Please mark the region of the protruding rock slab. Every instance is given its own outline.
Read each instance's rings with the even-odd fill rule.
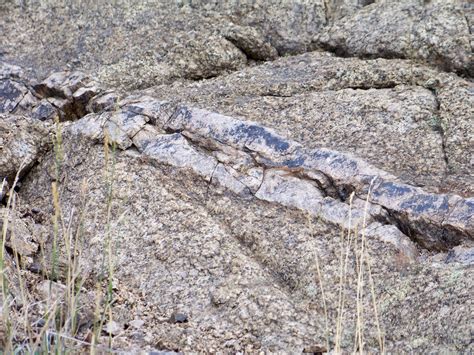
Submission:
[[[62,121],[77,119],[95,110],[99,111],[106,106],[107,100],[111,100],[110,95],[94,104],[92,99],[100,94],[102,90],[97,83],[89,78],[85,73],[77,71],[73,72],[66,71],[62,72],[54,72],[41,82],[33,85],[27,79],[23,78],[21,69],[0,61],[0,113],[23,114],[41,120],[54,120],[58,119]]]
[[[204,82],[155,87],[146,91],[148,95],[236,117],[242,117],[273,129],[282,135],[298,142],[309,148],[323,147],[357,155],[373,165],[391,173],[410,185],[422,187],[426,191],[438,193],[452,192],[464,196],[471,196],[474,192],[474,181],[468,172],[470,165],[469,161],[471,154],[462,154],[472,150],[472,107],[469,91],[473,92],[471,83],[453,74],[442,73],[432,68],[405,60],[391,59],[364,60],[356,58],[340,58],[324,52],[311,52],[303,55],[282,58]]]
[[[52,127],[36,119],[12,115],[0,115],[0,180],[5,178],[12,184],[17,172],[21,178],[38,159],[52,141],[49,135]]]
[[[28,92],[28,89],[22,84],[12,80],[8,79],[0,80],[0,113],[9,113],[14,111],[18,106]]]
[[[469,28],[463,10],[454,4],[431,4],[424,6],[420,1],[395,1],[393,2],[380,2],[364,8],[357,12],[353,16],[340,19],[331,26],[322,35],[318,36],[316,42],[325,48],[345,56],[404,58],[421,59],[448,70],[474,75],[474,69]]]
[[[43,98],[48,103],[58,110],[60,120],[73,120],[84,116],[88,111],[90,100],[101,92],[97,83],[92,80],[84,73],[79,71],[71,72],[65,72],[56,72],[52,74],[40,83],[35,85],[34,89],[37,95]],[[51,114],[45,116],[45,118],[49,118]]]
[[[190,36],[190,38],[185,39],[183,43],[176,46],[171,49],[166,58],[171,68],[174,66],[180,75],[187,79],[197,80],[212,77],[241,68],[246,64],[247,58],[240,50],[229,41],[224,38],[217,36],[208,36],[204,38],[197,36]]]
[[[217,182],[226,188],[239,194],[253,193],[258,198],[305,210],[329,222],[348,228],[369,226],[375,219],[393,224],[425,248],[443,250],[458,244],[465,238],[474,238],[473,217],[473,206],[468,200],[458,196],[425,193],[422,189],[401,183],[392,175],[350,155],[326,149],[307,149],[300,144],[282,137],[274,131],[254,122],[244,121],[204,110],[172,105],[145,97],[141,102],[139,98],[123,100],[121,113],[93,115],[77,122],[70,127],[69,131],[100,138],[103,127],[110,132],[112,122],[123,135],[113,138],[123,150],[134,144],[145,158],[183,168],[190,168],[210,182]],[[241,167],[236,170],[233,166],[242,159],[242,154],[249,158],[244,165],[248,169],[263,168],[265,172],[257,189],[245,185],[246,178],[251,178]],[[368,195],[369,206],[367,214],[359,207],[351,206],[354,195],[364,200]],[[95,126],[87,123],[98,119],[103,121]],[[135,117],[145,117],[137,127]],[[130,131],[128,124],[130,118],[134,128]],[[407,248],[400,244],[399,248]]]
[[[155,160],[159,163],[163,163],[182,168],[185,167],[194,169],[198,175],[202,176],[209,182],[217,165],[217,161],[213,158],[199,152],[189,144],[185,138],[180,134],[172,134],[170,135],[158,136],[144,144],[143,152],[144,156]]]
[[[272,60],[278,58],[278,51],[268,42],[265,39],[254,27],[230,25],[222,30],[223,36],[246,54],[246,57],[257,60]]]

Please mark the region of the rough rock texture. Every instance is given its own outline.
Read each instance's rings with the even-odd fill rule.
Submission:
[[[66,69],[99,72],[102,83],[113,87],[142,88],[161,83],[168,83],[180,78],[195,79],[221,74],[240,68],[248,59],[251,66],[254,60],[272,60],[275,56],[301,53],[320,46],[348,55],[421,59],[434,65],[472,75],[471,38],[468,22],[473,9],[463,0],[446,2],[413,0],[395,1],[339,0],[249,0],[231,1],[185,0],[177,2],[153,0],[138,4],[123,0],[110,4],[87,2],[75,2],[67,5],[60,3],[51,6],[37,2],[7,7],[0,18],[0,29],[9,36],[3,36],[0,43],[3,58],[27,67],[41,79],[52,71],[61,71]]]
[[[51,141],[48,135],[50,129],[46,125],[39,121],[34,119],[20,116],[0,114],[0,180],[6,179],[12,184],[18,172],[21,178],[39,158]]]
[[[0,208],[0,228],[6,230],[6,238],[5,245],[18,255],[23,267],[31,267],[33,261],[32,257],[39,253],[39,244],[46,242],[47,233],[43,229],[41,224],[35,222],[33,216],[26,214],[20,217],[17,213],[4,208]],[[7,227],[3,225],[7,223]]]
[[[64,342],[69,352],[90,352],[88,344],[96,342],[98,351],[152,352],[281,352],[344,351],[379,352],[382,337],[386,353],[472,353],[474,271],[473,87],[472,82],[472,6],[466,1],[279,0],[203,1],[148,1],[138,4],[128,1],[57,4],[11,1],[0,6],[0,226],[5,235],[4,271],[9,287],[0,305],[7,305],[16,344],[26,344],[46,326],[48,337],[58,344],[54,330],[59,324],[70,339]],[[77,292],[77,317],[49,319],[53,301],[62,315],[68,313],[72,291]],[[7,324],[4,311],[0,319],[0,343],[6,344]],[[302,53],[317,47],[332,51]],[[22,166],[15,190],[11,185]],[[362,340],[357,336],[362,318]]]
[[[375,220],[395,221],[403,231],[427,248],[442,249],[459,243],[463,236],[474,240],[474,202],[454,195],[439,195],[426,193],[420,189],[401,183],[393,176],[375,168],[356,158],[326,149],[306,149],[296,142],[288,140],[269,129],[249,121],[244,121],[202,110],[180,106],[176,107],[146,97],[141,99],[125,99],[122,104],[122,111],[87,116],[68,127],[67,134],[101,141],[107,136],[109,141],[124,150],[134,145],[145,159],[182,168],[189,168],[210,182],[215,182],[239,195],[246,196],[253,195],[262,200],[278,202],[286,206],[297,207],[332,223],[349,228],[351,210],[343,202],[347,202],[352,191],[360,198],[365,199],[376,205],[381,206],[383,210],[371,209],[369,213]],[[368,226],[373,221],[368,217],[363,219],[364,213],[354,208],[352,216],[354,226],[361,225],[362,218]],[[290,178],[296,174],[306,179]],[[211,150],[211,154],[207,154],[199,149]],[[149,120],[153,125],[145,126]]]
[[[213,36],[200,37],[191,35],[190,38],[184,40],[183,43],[172,48],[171,52],[166,59],[170,64],[175,66],[177,71],[185,78],[195,80],[217,76],[223,72],[235,70],[246,64],[246,56],[237,47],[227,40],[221,37]]]
[[[424,5],[418,1],[389,1],[370,5],[360,10],[350,17],[345,17],[337,21],[315,39],[316,44],[326,49],[333,51],[340,55],[347,56],[421,59],[451,71],[456,71],[473,76],[474,70],[471,42],[472,38],[466,18],[462,9],[455,5],[439,3]]]
[[[297,0],[285,5],[279,1],[228,5],[221,3],[207,4],[195,2],[191,4],[162,1],[150,1],[140,5],[119,1],[113,5],[76,3],[66,6],[51,7],[34,4],[25,7],[11,6],[5,15],[0,18],[0,28],[12,36],[2,37],[2,50],[6,57],[30,67],[42,78],[53,70],[64,70],[66,65],[72,69],[99,71],[103,82],[112,86],[141,87],[174,80],[178,78],[200,79],[240,68],[249,59],[263,60],[274,59],[278,53],[283,54],[296,51],[304,51],[317,30],[325,23],[323,1],[314,3]],[[18,36],[23,39],[22,45],[17,40]],[[39,47],[36,43],[48,43]],[[64,17],[73,20],[64,22]],[[16,26],[21,21],[22,27]]]
[[[161,86],[149,89],[147,93],[173,101],[182,102],[260,122],[309,147],[329,147],[336,150],[354,153],[379,167],[389,171],[406,182],[434,192],[455,192],[467,196],[473,193],[472,165],[473,127],[473,86],[471,82],[418,65],[398,60],[366,60],[338,58],[328,54],[318,52],[282,59],[205,82]]]
[[[463,185],[472,187],[467,190],[472,196],[474,157],[473,151],[474,143],[474,84],[471,82],[457,80],[453,77],[448,77],[443,83],[441,87],[436,91],[440,107],[439,115],[441,130],[443,137],[445,156],[448,168],[447,174],[446,189],[449,190],[455,189]]]
[[[312,38],[327,22],[326,15],[325,0],[310,1],[306,0],[297,0],[281,1],[277,0],[263,1],[256,1],[252,0],[220,2],[204,0],[184,0],[183,3],[198,11],[214,12],[220,17],[229,18],[238,24],[255,27],[259,30],[278,51],[280,55],[300,53],[306,51],[309,47]]]
[[[116,152],[114,196],[112,208],[113,236],[116,246],[114,264],[119,285],[115,293],[118,300],[114,309],[116,321],[124,325],[136,318],[146,320],[141,331],[130,330],[124,333],[130,344],[161,349],[215,351],[222,348],[231,351],[282,350],[294,352],[316,343],[324,343],[325,326],[315,259],[317,255],[321,267],[330,322],[329,333],[334,336],[337,305],[340,245],[340,230],[331,224],[312,218],[310,224],[307,214],[280,204],[238,197],[228,192],[221,192],[191,169],[180,169],[143,159],[132,151]],[[469,350],[472,270],[457,263],[443,265],[427,263],[413,264],[392,244],[370,237],[366,242],[371,259],[387,350],[423,351],[434,347],[448,351]],[[79,211],[84,196],[88,196],[84,231],[87,242],[87,273],[92,280],[101,270],[105,224],[107,190],[103,175],[105,157],[101,146],[82,143],[76,139],[66,139],[64,171],[70,176],[62,187],[65,216],[73,206]],[[21,195],[44,213],[51,213],[48,190],[50,179],[42,171],[48,168],[48,163],[29,176]],[[344,324],[343,347],[352,347],[355,285],[355,255],[351,254],[347,289],[348,301]],[[367,317],[366,339],[368,348],[377,349],[376,331],[372,322],[371,300],[368,296],[364,301],[364,313]],[[174,312],[186,313],[190,322],[172,324],[166,321]],[[73,181],[85,181],[82,188]],[[440,306],[458,303],[456,307]]]

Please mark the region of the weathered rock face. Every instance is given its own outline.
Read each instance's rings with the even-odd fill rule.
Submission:
[[[472,155],[464,153],[471,151],[474,144],[472,132],[473,107],[472,102],[472,84],[455,76],[438,72],[425,67],[397,60],[365,60],[337,58],[326,53],[312,53],[283,59],[205,82],[185,84],[177,83],[171,86],[161,86],[147,90],[148,94],[258,121],[275,129],[282,135],[291,137],[309,147],[328,147],[342,151],[353,152],[379,167],[389,171],[406,182],[434,192],[456,192],[467,197],[474,192],[470,170]]]
[[[453,4],[433,4],[423,5],[418,1],[395,1],[391,2],[381,2],[366,7],[357,12],[353,16],[343,18],[337,21],[314,40],[318,45],[344,56],[399,58],[421,59],[448,70],[461,72],[473,76],[474,70],[471,42],[471,36],[469,26],[462,10]]]
[[[1,114],[0,119],[0,180],[6,179],[12,184],[17,173],[20,173],[20,177],[28,171],[46,149],[50,142],[48,134],[50,130],[49,127],[34,119],[18,116]]]
[[[224,180],[212,181],[201,173],[208,171],[205,160],[193,148],[176,148],[174,134],[160,145],[163,154],[168,149],[172,154],[145,158],[130,150],[116,152],[114,167],[114,197],[111,210],[113,223],[112,237],[116,244],[114,263],[119,284],[116,294],[115,320],[123,325],[136,318],[146,320],[140,338],[132,336],[132,330],[126,332],[129,345],[154,346],[160,340],[160,349],[201,350],[214,351],[218,349],[239,350],[298,351],[315,343],[324,343],[324,319],[315,258],[319,258],[328,308],[330,334],[334,335],[337,309],[340,238],[341,230],[323,219],[308,218],[307,212],[284,206],[285,202],[237,196],[220,185]],[[400,247],[390,241],[383,241],[368,231],[367,247],[373,260],[372,271],[377,284],[376,289],[387,349],[431,349],[433,345],[448,350],[469,348],[469,302],[473,270],[457,263],[439,266],[428,263],[413,264]],[[103,246],[106,230],[103,221],[107,213],[107,185],[103,177],[105,157],[103,147],[72,137],[65,139],[65,171],[69,176],[62,187],[65,215],[69,215],[70,207],[79,210],[82,203],[87,203],[83,237],[87,244],[87,273],[91,281],[102,272]],[[51,213],[48,192],[51,180],[41,172],[48,168],[46,163],[29,176],[21,195],[46,214]],[[354,298],[348,297],[343,340],[344,347],[351,347],[355,312]],[[276,196],[294,193],[291,189],[268,189],[276,176],[271,174],[260,193]],[[355,294],[355,261],[351,255],[347,289],[348,295]],[[375,324],[366,324],[366,335],[369,348],[377,348]],[[167,323],[173,311],[188,314],[189,323]],[[446,302],[464,305],[446,312],[439,307]],[[364,300],[364,313],[371,318],[370,297]],[[194,169],[172,167],[186,162],[193,164]],[[413,308],[408,312],[405,307],[407,298]],[[283,176],[290,187],[293,178]],[[448,334],[444,328],[448,323],[452,329]],[[387,230],[382,235],[388,237],[392,233]],[[456,346],[446,347],[449,342],[455,342]],[[82,188],[74,181],[84,181]],[[425,339],[415,345],[415,339]],[[417,320],[423,314],[424,322]],[[410,329],[408,337],[404,329]]]
[[[152,162],[163,163],[182,168],[189,168],[209,182],[213,182],[241,196],[251,196],[304,210],[329,222],[348,228],[347,223],[352,217],[354,226],[361,225],[362,218],[368,226],[373,220],[395,221],[401,229],[424,246],[433,249],[442,249],[459,243],[463,236],[474,240],[474,205],[472,200],[453,195],[440,195],[425,193],[420,189],[401,183],[393,176],[348,155],[325,149],[308,149],[293,141],[287,140],[273,131],[252,122],[244,121],[198,109],[189,109],[183,106],[174,106],[146,97],[141,99],[131,98],[122,101],[122,111],[87,116],[68,127],[66,133],[100,142],[107,136],[109,141],[123,150],[135,146],[145,159]],[[382,211],[373,208],[365,218],[363,211],[352,210],[353,217],[347,204],[351,191],[360,198],[382,207]],[[210,150],[212,154],[207,154],[201,149]]]
[[[355,0],[227,1],[187,0],[178,2],[150,1],[138,5],[121,0],[113,5],[77,3],[52,7],[39,3],[0,7],[0,56],[0,229],[6,229],[5,273],[11,285],[7,301],[20,316],[14,329],[21,331],[26,319],[35,327],[49,316],[48,302],[60,300],[60,310],[67,312],[65,294],[79,286],[77,330],[71,337],[89,344],[97,323],[95,307],[111,299],[113,319],[105,319],[97,343],[121,351],[252,352],[352,351],[363,343],[361,351],[378,352],[383,337],[385,352],[472,352],[474,209],[472,80],[457,75],[472,76],[468,33],[462,21],[470,21],[470,7],[463,1],[379,1]],[[23,304],[23,289],[16,270],[25,278],[31,309]],[[332,51],[300,54],[318,45]],[[16,191],[9,189],[21,167]],[[73,274],[72,289],[64,285]],[[337,55],[374,58],[342,58]],[[3,316],[0,331],[5,332]]]
[[[261,60],[274,59],[278,54],[264,29],[253,26],[252,20],[247,23],[251,26],[233,24],[231,14],[239,11],[239,7],[232,7],[232,11],[223,13],[205,8],[197,9],[193,6],[163,1],[154,1],[138,6],[122,1],[112,5],[105,5],[76,3],[70,7],[58,6],[53,9],[39,4],[32,4],[24,8],[11,6],[7,16],[2,18],[4,30],[12,34],[10,38],[4,38],[4,47],[8,57],[34,68],[41,78],[53,70],[64,70],[65,66],[88,71],[92,70],[100,72],[101,81],[112,86],[144,87],[181,78],[200,79],[218,75],[242,67],[250,59]],[[265,24],[264,12],[272,15],[275,34],[276,21],[280,22],[284,9],[278,4],[252,12],[254,6],[249,4],[249,14],[255,13]],[[26,40],[20,49],[14,33],[21,30],[15,26],[15,19],[22,23],[21,36]],[[305,16],[299,0],[287,8],[298,16]],[[293,29],[281,27],[285,31],[291,31],[290,37],[296,40],[299,35],[299,27]],[[300,26],[300,22],[290,16],[288,26]],[[72,22],[64,21],[64,18],[75,18]],[[36,42],[49,44],[45,46],[37,46]],[[319,10],[319,17],[325,15]],[[308,23],[312,20],[313,16],[305,22]],[[71,31],[71,24],[76,30]],[[280,44],[287,43],[280,39]],[[307,35],[306,42],[311,40]]]
[[[110,5],[78,2],[67,6],[59,3],[52,7],[37,2],[16,6],[9,6],[0,20],[0,27],[10,35],[2,37],[2,48],[5,58],[31,68],[41,79],[52,71],[60,71],[67,68],[85,71],[100,72],[101,82],[112,87],[141,88],[162,83],[168,83],[180,78],[199,79],[222,74],[241,68],[246,61],[274,59],[276,55],[296,54],[320,47],[345,55],[394,58],[410,58],[424,61],[443,68],[472,75],[471,37],[468,22],[473,9],[463,0],[446,2],[413,0],[397,1],[337,0],[295,0],[287,1],[271,0],[214,1],[200,0],[174,2],[154,0],[138,5],[123,0]],[[15,38],[22,38],[21,44]]]
[[[239,24],[258,28],[278,51],[281,55],[305,52],[309,47],[312,38],[326,23],[325,1],[321,0],[312,1],[302,0],[278,1],[280,0],[263,1],[247,0],[235,2],[219,2],[203,0],[194,1],[196,0],[184,1],[183,3],[198,11],[214,12],[217,16],[231,19]]]

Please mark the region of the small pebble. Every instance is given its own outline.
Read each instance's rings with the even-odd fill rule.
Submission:
[[[174,312],[171,316],[168,321],[170,323],[187,323],[188,321],[188,317],[186,314],[177,312]]]

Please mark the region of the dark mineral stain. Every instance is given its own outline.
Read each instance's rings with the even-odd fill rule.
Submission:
[[[145,111],[144,110],[142,107],[135,105],[131,105],[126,108],[128,112],[132,112],[136,114],[141,114]]]
[[[280,137],[270,132],[263,127],[256,125],[249,125],[244,123],[239,125],[230,132],[231,135],[234,135],[241,139],[246,140],[250,140],[263,139],[266,145],[280,152],[286,151],[289,147],[289,143]]]
[[[472,199],[468,199],[464,200],[464,203],[468,210],[468,212],[472,212],[470,213],[474,214],[474,200]]]
[[[180,133],[176,133],[174,134],[170,134],[165,137],[162,137],[158,139],[149,141],[146,146],[147,150],[152,151],[152,152],[157,149],[163,150],[167,150],[175,146],[174,142],[178,140],[182,137]]]
[[[187,323],[188,321],[188,317],[186,313],[173,312],[168,321],[170,323]]]
[[[449,207],[448,201],[448,197],[442,197],[433,195],[423,194],[417,194],[408,200],[403,202],[400,207],[405,210],[405,209],[409,209],[418,214],[430,211],[436,211],[436,213],[447,212]]]
[[[183,117],[186,122],[188,122],[191,120],[192,116],[192,114],[186,106],[179,106],[170,118],[170,120],[174,120],[179,117]]]
[[[138,115],[136,112],[129,110],[125,111],[123,111],[123,123],[130,123],[130,121],[134,121],[132,119]]]
[[[290,168],[294,168],[301,167],[304,163],[306,159],[304,156],[299,156],[299,157],[289,160],[287,160],[283,162],[283,166],[289,167]]]
[[[19,98],[22,94],[22,92],[9,80],[5,80],[7,81],[0,82],[0,100],[3,101],[13,101]]]
[[[388,197],[399,197],[405,194],[410,194],[416,192],[410,187],[405,185],[399,184],[392,182],[385,182],[381,184],[374,190],[373,189],[372,196],[377,197],[379,197],[385,195]]]
[[[327,151],[317,150],[312,154],[312,157],[316,160],[324,160],[330,157],[331,157],[332,153]]]
[[[357,164],[354,160],[348,159],[343,156],[338,156],[330,162],[330,166],[335,167],[342,167],[351,169],[355,172],[357,168]]]

